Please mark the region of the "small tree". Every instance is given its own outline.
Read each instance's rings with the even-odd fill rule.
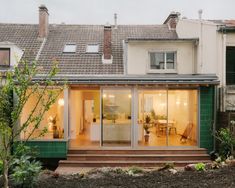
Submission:
[[[12,71],[8,71],[5,75],[5,83],[1,86],[0,91],[0,158],[3,163],[3,170],[4,188],[8,188],[9,180],[8,181],[9,169],[16,155],[13,151],[13,144],[16,142],[20,142],[24,144],[28,139],[32,137],[33,133],[38,129],[41,122],[45,113],[50,109],[50,107],[56,100],[63,88],[53,81],[53,78],[56,74],[58,70],[56,61],[53,62],[52,67],[40,82],[35,82],[34,79],[36,75],[40,72],[36,61],[32,62],[22,60],[17,64]],[[23,109],[25,105],[29,99],[32,95],[36,95],[38,97],[32,107],[31,105],[32,110],[27,116],[26,120],[19,127],[20,118]],[[31,127],[30,131],[27,138],[23,140],[19,140],[20,134],[26,131],[29,126]],[[42,136],[46,131],[45,128],[38,136]],[[4,80],[2,74],[0,81]],[[53,90],[56,86],[57,90]]]

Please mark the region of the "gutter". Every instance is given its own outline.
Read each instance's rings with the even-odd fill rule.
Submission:
[[[177,41],[181,42],[183,41],[187,41],[191,42],[190,41],[194,42],[199,41],[199,38],[173,38],[175,39],[167,38],[130,38],[132,37],[128,38],[125,40],[127,43],[131,41]]]

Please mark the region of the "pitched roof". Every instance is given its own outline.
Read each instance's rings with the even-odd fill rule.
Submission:
[[[42,42],[43,41],[38,39],[38,25],[28,24],[4,24],[0,23],[0,42],[5,42],[5,41],[13,43],[24,51],[24,58],[27,58],[29,61],[34,60],[38,52]]]
[[[113,64],[102,64],[103,44],[103,30],[104,26],[100,25],[67,25],[61,24],[59,25],[49,25],[49,34],[41,51],[38,62],[40,66],[42,66],[44,72],[49,70],[52,64],[51,61],[54,59],[58,60],[59,64],[60,74],[79,75],[109,75],[124,74],[123,56],[123,40],[128,38],[159,39],[177,39],[177,33],[173,30],[169,30],[168,26],[164,24],[162,25],[118,25],[117,29],[112,28],[112,48]],[[42,41],[38,39],[38,25],[18,24],[0,24],[0,41],[7,41],[15,43],[16,45],[25,50],[25,57],[31,60],[36,57],[42,43]],[[64,45],[68,43],[75,43],[77,46],[77,50],[75,54],[67,54],[63,53]],[[86,44],[99,44],[99,53],[95,54],[86,53]]]

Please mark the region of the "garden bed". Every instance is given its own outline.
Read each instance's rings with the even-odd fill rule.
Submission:
[[[141,188],[148,187],[193,187],[235,187],[235,167],[225,167],[215,170],[210,170],[198,172],[199,171],[180,171],[175,174],[172,173],[167,170],[165,171],[161,171],[153,170],[155,171],[144,172],[133,174],[123,173],[122,171],[96,170],[87,174],[83,175],[73,174],[75,175],[58,176],[54,174],[45,174],[41,175],[38,183],[38,187],[50,188],[55,187],[60,188],[81,187],[87,188],[104,187],[112,188],[117,187],[137,187]]]
[[[133,174],[131,173],[125,172],[119,169],[115,170],[106,168],[94,170],[85,174],[61,175],[50,171],[46,171],[41,174],[39,179],[37,183],[34,187],[42,188],[74,188],[72,187],[81,188],[94,188],[98,187],[107,188],[123,187],[124,188],[131,187],[135,188],[166,187],[214,187],[212,188],[220,187],[235,187],[235,167],[225,167],[218,169],[214,170],[200,171],[185,171],[181,170],[174,174],[168,170],[162,171],[154,170],[150,171],[146,171]]]

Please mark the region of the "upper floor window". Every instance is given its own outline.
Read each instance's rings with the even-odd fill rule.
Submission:
[[[0,66],[10,66],[10,48],[0,48]]]
[[[176,52],[150,52],[150,64],[149,69],[150,71],[163,72],[175,71],[176,67]]]
[[[63,52],[66,53],[75,53],[76,52],[76,48],[77,48],[76,44],[66,44],[64,47]]]
[[[99,51],[99,45],[97,44],[89,44],[88,46],[87,44],[86,51],[88,53],[98,53]]]

